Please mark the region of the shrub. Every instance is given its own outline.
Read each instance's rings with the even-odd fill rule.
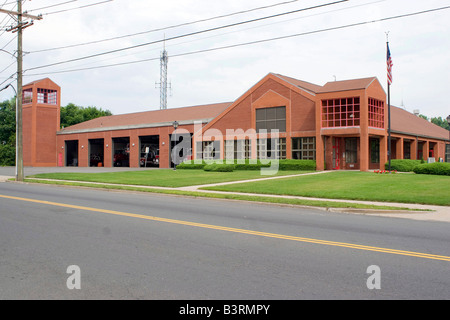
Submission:
[[[302,170],[315,171],[316,169],[316,161],[312,160],[304,160],[286,159],[282,159],[284,160],[279,160],[279,170]]]
[[[445,175],[450,176],[450,163],[444,163],[436,162],[434,163],[429,163],[431,164],[426,163],[422,164],[419,165],[414,168],[414,173],[419,174],[443,175]]]
[[[264,164],[257,160],[255,164],[254,160],[250,161],[251,160],[247,159],[246,158],[245,163],[238,163],[238,161],[237,160],[233,161],[235,162],[234,166],[235,170],[259,170],[262,168],[266,167],[270,167],[270,163]]]
[[[234,165],[232,164],[220,164],[212,163],[214,164],[209,164],[205,165],[203,169],[204,171],[215,172],[232,172],[234,169]]]
[[[14,166],[15,164],[15,156],[16,150],[15,152],[15,147],[10,145],[11,144],[4,144],[4,145],[0,143],[0,166]]]
[[[399,172],[412,172],[416,166],[420,164],[421,160],[400,159],[395,159],[391,160],[391,170],[395,170]],[[389,163],[385,163],[385,168],[388,169],[389,167]]]
[[[187,162],[183,162],[175,167],[178,169],[202,169],[205,167],[206,163],[194,163],[193,161],[189,161]]]
[[[196,163],[192,160],[190,161],[186,161],[177,166],[177,169],[203,169],[206,171],[214,171],[229,172],[235,170],[259,170],[262,168],[266,168],[271,166],[271,162],[267,163],[263,163],[259,160],[257,161],[246,159],[244,163],[239,163],[242,161],[234,160],[234,164],[229,164],[225,159],[223,163],[208,163],[204,161],[200,164]],[[278,170],[297,170],[301,171],[303,170],[312,171],[316,170],[316,162],[313,160],[301,160],[286,159],[279,160]]]

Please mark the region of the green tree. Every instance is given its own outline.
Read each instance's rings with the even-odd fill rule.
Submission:
[[[7,100],[0,103],[0,166],[11,166],[15,165],[15,133],[16,129],[15,98],[10,99],[12,100]]]
[[[61,123],[60,125],[65,128],[79,123],[94,119],[100,117],[113,115],[109,110],[102,110],[101,108],[93,107],[94,106],[84,107],[78,106],[70,102],[67,106],[61,107],[60,112]]]
[[[432,119],[431,117],[431,122],[445,129],[450,130],[450,126],[446,119],[447,118],[437,117],[433,117]]]
[[[450,126],[446,119],[447,118],[437,117],[433,117],[430,119],[426,116],[421,114],[418,116],[428,121],[445,129],[450,130]]]
[[[15,97],[10,100],[7,100],[0,103],[0,166],[15,166],[16,140],[15,134],[16,130],[16,113],[15,111],[16,107]],[[77,106],[71,103],[66,106],[61,108],[61,126],[66,127],[96,118],[104,116],[109,116],[113,114],[108,110],[104,110],[94,107],[83,107]]]

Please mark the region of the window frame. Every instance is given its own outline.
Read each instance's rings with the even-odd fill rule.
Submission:
[[[353,127],[359,127],[361,119],[361,104],[360,97],[347,97],[349,98],[330,99],[322,100],[322,106],[321,110],[322,116],[322,127],[325,128]]]
[[[286,138],[268,138],[266,139],[257,139],[257,158],[260,159],[272,159],[272,152],[278,152],[278,157],[274,158],[278,160],[282,159],[286,159],[287,152],[286,149]],[[273,148],[272,144],[273,140],[275,143],[275,148]],[[264,157],[261,157],[261,153],[263,153]],[[269,142],[270,144],[267,143]]]
[[[259,108],[255,110],[255,126],[257,133],[261,130],[266,130],[269,132],[272,130],[277,130],[280,132],[286,132],[287,128],[286,115],[286,106],[276,106],[278,107],[273,107]]]
[[[291,140],[291,147],[292,159],[309,160],[316,160],[316,137],[293,137]]]

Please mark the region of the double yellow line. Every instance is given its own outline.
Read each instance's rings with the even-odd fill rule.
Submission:
[[[141,219],[174,224],[217,230],[243,234],[286,240],[324,245],[354,249],[407,256],[421,258],[436,260],[446,261],[450,262],[450,256],[446,256],[400,250],[362,245],[316,239],[293,236],[242,229],[192,222],[144,215],[117,211],[66,204],[47,201],[24,198],[12,196],[0,195],[0,198],[41,204],[94,212],[103,213],[121,216]]]

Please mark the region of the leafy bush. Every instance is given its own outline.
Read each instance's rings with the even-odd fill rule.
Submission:
[[[202,169],[205,167],[206,163],[195,163],[192,161],[188,162],[183,162],[175,167],[178,169]]]
[[[15,164],[15,154],[16,150],[14,146],[12,146],[9,144],[0,144],[0,166],[14,166]]]
[[[446,163],[434,162],[436,163],[432,163],[428,164],[428,163],[421,164],[415,167],[413,171],[417,174],[422,174],[441,175],[445,175],[450,176],[450,163]]]
[[[235,170],[259,170],[264,167],[270,167],[270,163],[266,163],[264,164],[257,160],[255,164],[255,160],[251,161],[248,158],[247,160],[246,158],[245,163],[238,163],[238,161],[237,160],[233,161],[236,163],[234,164]]]
[[[399,172],[412,172],[417,165],[421,164],[421,160],[400,159],[395,159],[391,160],[391,170],[395,170]],[[389,167],[388,161],[385,165],[386,171]]]
[[[206,171],[213,171],[230,172],[234,170],[259,170],[262,168],[266,168],[271,166],[271,162],[267,163],[263,163],[259,160],[257,161],[246,159],[244,163],[239,163],[242,161],[234,160],[234,164],[227,163],[227,160],[222,163],[207,163],[204,161],[200,164],[193,161],[188,161],[184,162],[177,166],[177,169],[203,169]],[[279,160],[278,167],[279,170],[299,170],[299,171],[303,170],[312,171],[316,170],[316,162],[313,160],[304,160],[282,159],[284,160]]]
[[[312,171],[316,170],[316,161],[312,160],[302,160],[286,159],[282,159],[284,160],[279,160],[279,170],[305,170]]]
[[[220,164],[212,163],[214,164],[209,164],[205,165],[203,169],[204,171],[215,172],[232,172],[234,169],[234,165],[232,164]]]

